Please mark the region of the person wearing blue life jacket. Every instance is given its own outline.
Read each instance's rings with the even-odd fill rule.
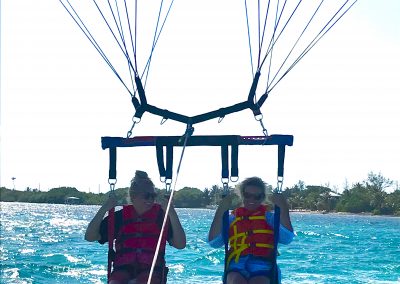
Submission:
[[[243,205],[233,210],[225,222],[223,219],[224,213],[230,208],[232,201],[232,195],[227,195],[221,200],[217,209],[211,226],[209,231],[208,240],[209,244],[215,248],[220,247],[226,244],[224,283],[233,284],[257,283],[268,284],[280,283],[280,271],[276,264],[277,243],[288,244],[294,239],[294,233],[290,218],[287,200],[282,194],[275,193],[269,196],[269,200],[276,206],[280,208],[280,218],[276,220],[274,214],[267,205],[262,204],[266,197],[267,186],[260,177],[252,177],[244,180],[238,186]],[[274,232],[276,223],[280,223],[278,232]]]
[[[161,231],[167,203],[159,204],[155,203],[156,192],[154,184],[148,176],[146,172],[140,171],[136,171],[135,176],[132,180],[129,190],[129,204],[123,205],[121,210],[115,211],[114,218],[104,217],[107,211],[117,206],[117,202],[114,196],[111,196],[103,205],[89,224],[85,236],[86,241],[97,241],[101,244],[107,243],[109,239],[115,240],[115,250],[111,252],[113,269],[108,279],[108,283],[113,284],[134,284],[147,283],[160,234],[162,235],[159,251],[151,280],[151,284],[157,284],[166,283],[167,279],[168,268],[165,265],[165,253],[166,241],[175,248],[182,249],[186,247],[186,236],[175,210],[171,205],[169,212],[167,222],[163,232]]]

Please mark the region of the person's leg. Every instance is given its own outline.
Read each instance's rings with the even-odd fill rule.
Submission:
[[[267,284],[271,283],[270,279],[271,275],[271,271],[273,268],[271,262],[265,259],[260,258],[256,257],[249,257],[249,258],[246,262],[245,268],[248,273],[248,283],[255,284],[261,283],[263,284]]]
[[[249,284],[269,284],[270,282],[269,278],[265,276],[254,276],[256,277],[251,277],[248,281]]]
[[[148,280],[149,276],[149,271],[143,271],[139,273],[135,279],[135,282],[128,282],[128,284],[146,284]],[[152,279],[151,280],[151,284],[161,284],[163,283],[161,275],[162,274],[158,271],[153,271]]]
[[[234,271],[232,271],[227,274],[227,283],[230,284],[246,284],[248,283],[246,279],[243,275],[238,272]]]
[[[122,269],[115,271],[114,271],[111,273],[108,284],[124,284],[128,283],[129,279],[130,279],[131,275],[128,271]]]

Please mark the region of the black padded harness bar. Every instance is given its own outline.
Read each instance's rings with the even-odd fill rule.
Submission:
[[[211,136],[190,136],[186,143],[186,146],[217,146],[221,147],[222,174],[222,178],[229,178],[229,164],[228,160],[229,154],[229,146],[231,146],[231,177],[238,177],[238,145],[278,145],[278,177],[283,177],[284,169],[285,147],[293,145],[293,135],[287,135],[253,136],[225,135],[213,135]],[[111,137],[102,137],[101,141],[103,149],[110,149],[110,160],[109,179],[116,179],[116,149],[119,147],[132,147],[155,146],[157,155],[157,162],[161,178],[172,179],[172,172],[173,150],[173,146],[183,146],[182,136],[139,136],[134,138]],[[166,166],[164,166],[164,146],[166,149]]]
[[[165,109],[161,109],[157,107],[147,103],[145,92],[141,81],[139,77],[135,77],[135,81],[137,86],[137,90],[139,95],[139,99],[135,96],[132,97],[132,103],[134,106],[136,111],[134,117],[141,118],[144,113],[147,112],[160,116],[164,119],[169,119],[191,125],[209,120],[216,118],[225,117],[226,115],[246,109],[251,109],[254,115],[257,115],[261,114],[260,109],[266,98],[261,99],[256,103],[254,103],[254,100],[259,79],[260,75],[260,72],[257,72],[253,80],[249,93],[247,100],[227,107],[216,110],[191,117],[187,116],[174,112]]]

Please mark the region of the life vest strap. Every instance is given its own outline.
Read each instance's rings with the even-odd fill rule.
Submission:
[[[254,230],[240,233],[236,233],[235,235],[230,237],[229,240],[230,243],[237,240],[239,238],[245,238],[250,235],[255,234],[273,234],[273,232],[272,230],[260,229],[256,229],[258,230]],[[242,241],[243,243],[243,240]]]
[[[239,216],[241,217],[236,217],[230,225],[231,226],[235,225],[236,223],[236,222],[244,220],[264,220],[265,218],[265,216]]]
[[[241,256],[243,251],[248,248],[253,247],[266,248],[273,249],[274,247],[274,245],[261,243],[257,243],[253,244],[240,244],[238,247],[237,245],[235,250],[234,248],[229,255],[228,258],[226,266],[228,267],[229,264],[233,257],[235,257],[235,260],[236,264],[239,260],[240,255]]]

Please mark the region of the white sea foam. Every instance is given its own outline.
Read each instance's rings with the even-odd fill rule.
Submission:
[[[86,224],[87,222],[83,220],[70,219],[62,218],[54,218],[50,220],[50,225],[58,227],[79,227],[83,225],[81,224]]]
[[[170,265],[169,268],[169,269],[175,273],[183,273],[184,271],[184,265],[182,264],[172,264],[174,265]]]
[[[42,236],[40,239],[41,242],[46,243],[56,243],[59,241],[55,238],[50,236]]]
[[[35,252],[35,250],[33,249],[22,249],[20,250],[21,254],[31,254]]]
[[[80,262],[84,261],[84,259],[72,256],[68,254],[64,254],[64,255],[69,262],[74,263]]]
[[[93,270],[89,270],[88,273],[94,275],[99,276],[103,276],[107,275],[107,270],[106,270],[103,268],[99,267],[98,269]]]

